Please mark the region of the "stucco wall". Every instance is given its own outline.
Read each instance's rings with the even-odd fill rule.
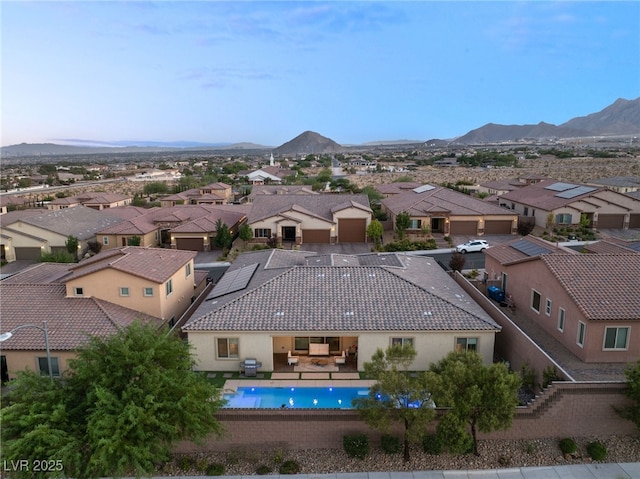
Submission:
[[[38,357],[46,358],[46,353],[44,345],[44,337],[43,335],[42,351],[19,351],[3,350],[2,355],[6,356],[7,368],[10,380],[16,377],[16,372],[28,369],[32,371],[38,371]],[[68,361],[74,358],[76,354],[66,351],[50,351],[51,358],[58,358],[59,369],[61,374],[69,368]]]

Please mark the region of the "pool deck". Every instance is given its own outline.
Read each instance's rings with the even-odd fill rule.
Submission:
[[[302,376],[309,375],[314,377],[304,378],[299,378],[299,373],[279,373],[283,375],[292,374],[291,378],[269,379],[258,379],[252,380],[244,379],[238,380],[230,379],[225,382],[224,387],[224,391],[236,391],[240,387],[358,387],[369,388],[374,384],[375,380],[349,379],[331,379],[325,376],[329,373],[302,373]],[[340,374],[353,374],[351,373],[342,373]],[[335,375],[340,373],[332,373]]]

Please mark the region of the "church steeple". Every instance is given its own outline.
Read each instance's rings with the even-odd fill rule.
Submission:
[[[274,166],[275,164],[274,160],[273,153],[271,153],[270,158],[270,166]]]

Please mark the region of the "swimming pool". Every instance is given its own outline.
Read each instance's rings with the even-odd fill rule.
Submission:
[[[369,395],[369,389],[365,387],[238,387],[236,393],[225,393],[223,397],[227,402],[225,408],[290,408],[323,409],[327,408],[334,409],[353,409],[352,402],[354,398]]]

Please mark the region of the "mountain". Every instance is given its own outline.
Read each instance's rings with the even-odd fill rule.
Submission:
[[[277,155],[300,155],[311,154],[334,153],[340,152],[345,149],[336,142],[317,133],[310,131],[306,131],[293,139],[274,149],[273,153]]]
[[[623,136],[640,134],[640,98],[633,100],[618,99],[613,104],[598,112],[582,117],[572,119],[558,126],[543,122],[533,125],[504,125],[489,123],[454,140],[454,143],[465,144],[475,144],[505,142],[515,141],[525,139],[539,139],[585,137],[607,135]]]

